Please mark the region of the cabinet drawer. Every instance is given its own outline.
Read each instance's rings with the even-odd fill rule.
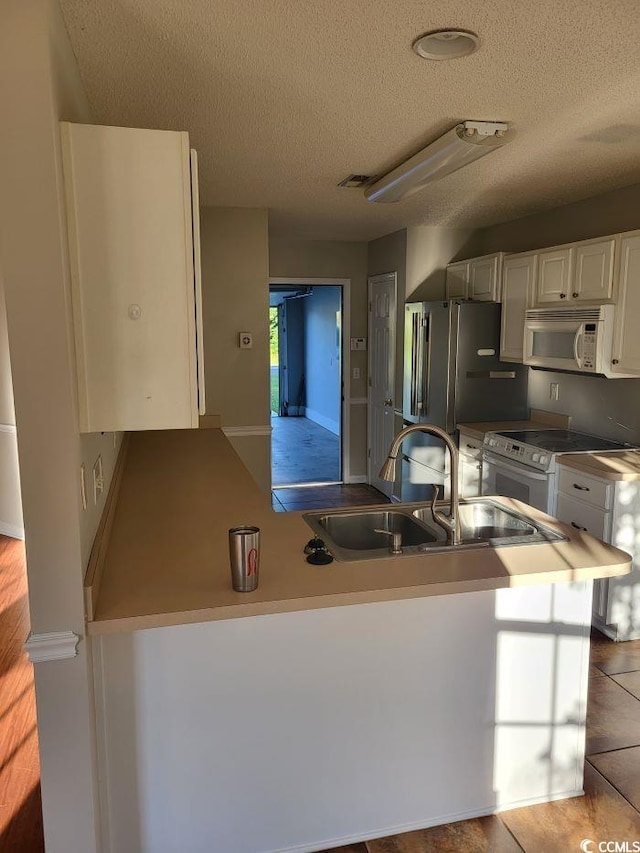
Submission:
[[[459,447],[460,453],[475,460],[479,460],[481,458],[483,445],[483,441],[474,437],[471,434],[460,431],[459,436]]]
[[[556,513],[558,519],[575,528],[583,530],[596,537],[605,541],[609,540],[610,513],[563,494],[559,494]]]
[[[558,491],[605,510],[610,509],[611,505],[613,486],[600,479],[592,477],[574,469],[560,466],[559,471]]]

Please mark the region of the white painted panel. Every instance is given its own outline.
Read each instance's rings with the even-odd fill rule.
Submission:
[[[23,538],[24,533],[19,470],[17,440],[15,427],[0,425],[0,533],[18,538]]]
[[[536,291],[536,301],[542,304],[550,302],[565,301],[570,297],[572,250],[570,248],[555,248],[538,253],[538,267]]]
[[[615,314],[615,323],[613,347],[613,372],[640,374],[640,336],[638,332],[640,316],[640,239],[640,232],[623,237],[620,242],[619,290],[618,301]]]
[[[586,241],[577,244],[575,248],[575,267],[572,297],[578,301],[593,301],[602,302],[610,300],[613,292],[614,238],[603,241]]]
[[[66,182],[81,417],[81,430],[89,432],[134,429],[175,428],[197,426],[197,394],[190,160],[187,134],[154,130],[63,124]]]
[[[564,625],[567,610],[559,606],[555,623],[496,617],[496,593],[477,593],[231,620],[101,637],[105,706],[100,710],[108,758],[103,769],[108,785],[111,849],[163,853],[227,850],[239,853],[293,849],[312,850],[493,811],[497,805],[573,794],[580,788],[591,584],[569,584],[582,603],[583,625]],[[532,588],[500,591],[503,612],[522,612]]]
[[[500,356],[502,360],[522,362],[523,358],[523,347],[525,311],[531,306],[538,258],[534,255],[528,255],[523,257],[519,256],[505,258],[503,267],[501,300],[502,304],[501,329],[501,345]]]

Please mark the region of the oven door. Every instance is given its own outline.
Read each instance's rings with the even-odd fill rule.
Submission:
[[[485,451],[483,455],[483,474],[482,495],[499,495],[513,498],[548,513],[552,512],[553,487],[550,475],[492,453]]]
[[[574,320],[568,320],[564,322],[553,320],[533,320],[527,319],[525,323],[524,344],[524,363],[528,365],[579,372],[584,371],[593,372],[594,366],[585,367],[582,349],[584,338],[584,323]]]

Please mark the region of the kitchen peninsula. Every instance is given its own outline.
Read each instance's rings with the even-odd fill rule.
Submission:
[[[349,842],[581,793],[592,579],[629,572],[629,556],[532,509],[528,514],[565,534],[567,542],[310,566],[301,551],[312,534],[299,513],[274,514],[219,429],[131,434],[110,522],[95,550],[102,557],[93,574],[93,617],[88,626],[96,663],[96,698],[103,784],[103,820],[107,849],[230,851],[320,850]],[[260,586],[254,594],[235,593],[229,582],[227,528],[248,523],[261,527]]]

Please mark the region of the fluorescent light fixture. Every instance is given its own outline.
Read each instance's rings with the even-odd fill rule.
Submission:
[[[506,135],[510,127],[507,123],[468,120],[460,123],[422,150],[381,178],[365,190],[365,197],[370,201],[391,203],[414,193],[430,182],[441,178],[482,157],[510,141],[511,137]]]

